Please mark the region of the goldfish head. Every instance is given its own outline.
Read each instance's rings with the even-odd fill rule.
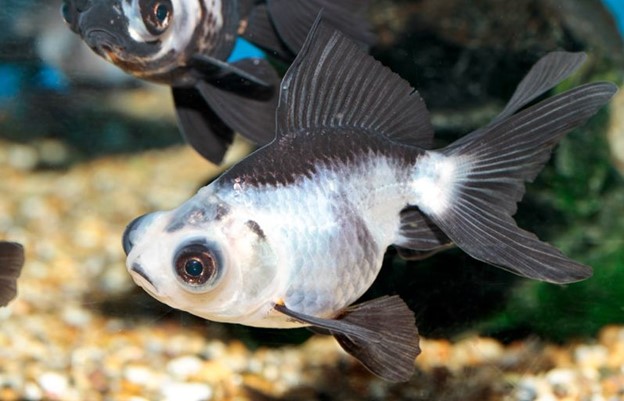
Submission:
[[[209,186],[175,210],[151,213],[133,220],[127,227],[123,237],[123,244],[127,257],[127,268],[134,281],[156,299],[175,308],[184,310],[210,320],[255,325],[264,318],[273,305],[275,295],[280,285],[277,256],[258,224],[246,217],[244,213],[234,213],[229,205],[208,192]]]
[[[221,1],[191,0],[64,0],[61,12],[70,29],[81,36],[87,45],[97,54],[131,74],[140,78],[171,83],[179,69],[183,69],[191,56],[198,53],[210,54],[222,43],[219,39],[223,24]]]

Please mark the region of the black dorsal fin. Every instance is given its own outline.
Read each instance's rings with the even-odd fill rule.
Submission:
[[[370,0],[267,0],[271,20],[276,30],[293,54],[297,54],[305,42],[309,31],[320,11],[323,11],[323,18],[326,23],[338,29],[350,38],[367,46],[371,45],[377,40],[371,29],[371,24],[367,21],[366,12],[369,7]]]
[[[314,24],[301,51],[282,80],[277,116],[277,136],[292,134],[314,128],[356,128],[379,134],[395,141],[430,149],[433,141],[433,131],[427,109],[420,95],[404,80],[360,49],[358,45],[339,32],[321,22],[319,17]]]

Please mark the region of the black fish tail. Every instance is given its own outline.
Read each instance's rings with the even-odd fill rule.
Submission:
[[[417,167],[417,177],[425,186],[430,183],[429,190],[421,189],[419,207],[456,245],[475,258],[506,269],[525,277],[557,283],[575,282],[591,276],[591,268],[568,258],[555,248],[541,241],[533,234],[519,228],[512,217],[516,210],[516,204],[524,194],[524,182],[533,180],[549,158],[553,148],[565,134],[584,122],[609,100],[616,91],[616,87],[609,83],[594,83],[578,87],[543,101],[510,116],[496,120],[485,128],[472,133],[438,152],[429,152]]]

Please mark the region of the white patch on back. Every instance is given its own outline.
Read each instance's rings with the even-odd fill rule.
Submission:
[[[446,210],[451,207],[455,199],[457,190],[460,185],[466,169],[465,160],[460,160],[456,157],[450,157],[434,152],[427,152],[416,164],[413,175],[413,180],[411,185],[415,196],[414,202],[425,214],[438,216],[442,216]]]

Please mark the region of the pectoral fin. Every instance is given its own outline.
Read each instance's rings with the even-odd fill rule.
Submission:
[[[179,127],[183,137],[194,149],[206,159],[216,164],[221,162],[228,148],[233,141],[234,133],[210,107],[196,88],[181,88],[173,87],[172,91]]]
[[[328,332],[334,336],[343,349],[362,363],[368,370],[386,380],[394,382],[401,382],[409,380],[414,371],[414,360],[420,352],[418,331],[415,325],[414,314],[398,296],[386,296],[347,308],[336,319],[326,319],[310,316],[293,311],[282,305],[276,305],[274,309],[297,320],[314,326],[312,331]]]
[[[223,79],[227,79],[227,82],[235,82],[239,85],[244,86],[246,91],[258,87],[268,90],[273,90],[275,82],[273,82],[260,78],[259,75],[251,72],[246,64],[239,66],[240,62],[230,63],[202,54],[196,54],[191,59],[191,66],[199,73],[203,76],[204,80],[213,84],[217,81]],[[264,72],[267,68],[271,68],[266,60],[254,59],[257,65],[258,70]],[[220,86],[220,88],[228,90],[234,89],[225,86]],[[272,75],[269,79],[273,79]]]
[[[194,66],[204,78],[198,81],[193,88],[172,87],[173,95],[179,126],[186,141],[205,158],[216,164],[220,163],[233,140],[234,130],[259,145],[263,145],[271,141],[275,135],[275,110],[277,106],[277,90],[279,83],[279,76],[265,59],[244,59],[231,64],[202,55],[193,57]]]

